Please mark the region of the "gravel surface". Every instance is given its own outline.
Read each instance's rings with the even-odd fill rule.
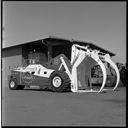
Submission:
[[[119,86],[118,91],[111,91],[104,93],[96,94],[98,93],[74,93],[70,92],[58,93],[48,91],[44,91],[35,89],[15,90],[9,90],[8,87],[4,87],[2,91],[2,126],[126,126],[126,88],[124,87],[120,87]]]

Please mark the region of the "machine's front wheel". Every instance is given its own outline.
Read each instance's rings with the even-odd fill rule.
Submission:
[[[70,80],[68,76],[65,72],[58,71],[54,71],[50,76],[49,81],[50,79],[50,86],[49,84],[50,89],[51,89],[56,92],[60,92],[64,91],[69,88],[70,84]]]

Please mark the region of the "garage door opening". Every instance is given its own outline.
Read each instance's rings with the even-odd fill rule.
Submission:
[[[34,43],[36,44],[31,44],[23,46],[22,52],[23,58],[23,66],[26,66],[30,64],[41,64],[48,61],[48,47],[45,45],[41,43]]]

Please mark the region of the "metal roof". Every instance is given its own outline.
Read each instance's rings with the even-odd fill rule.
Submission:
[[[53,42],[57,41],[61,43],[62,42],[73,44],[77,44],[85,46],[87,46],[88,44],[89,48],[90,48],[99,50],[104,53],[109,53],[111,57],[112,56],[115,56],[115,53],[113,53],[107,50],[100,47],[100,46],[93,44],[95,43],[85,41],[81,41],[72,39],[71,40],[63,38],[59,38],[54,36],[50,36],[47,38],[43,39],[43,41],[49,42],[47,41],[55,43]]]

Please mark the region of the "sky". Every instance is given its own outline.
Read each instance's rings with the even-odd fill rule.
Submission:
[[[126,2],[50,2],[41,2],[27,1],[29,2],[21,1],[20,2],[14,1],[4,1],[3,4],[3,47],[7,47],[32,41],[49,37],[50,35],[69,39],[73,39],[91,42],[99,46],[116,54],[112,59],[116,62],[126,63]]]

